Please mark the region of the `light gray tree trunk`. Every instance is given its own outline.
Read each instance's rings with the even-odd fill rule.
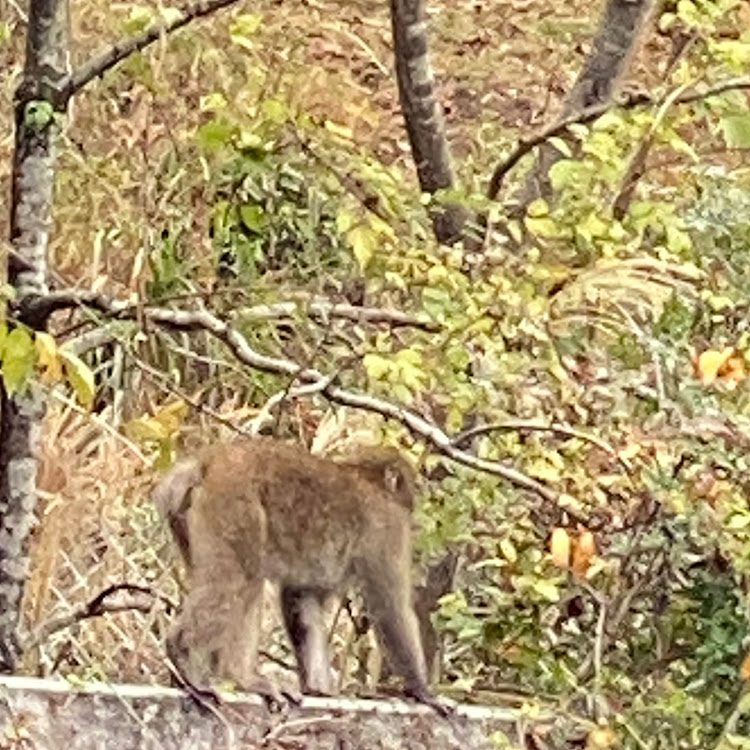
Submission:
[[[15,148],[13,162],[11,212],[11,253],[8,263],[8,281],[17,294],[9,312],[17,324],[35,328],[41,323],[24,312],[24,300],[47,292],[47,254],[52,225],[53,192],[55,182],[56,146],[67,97],[63,91],[69,52],[69,0],[30,0],[24,77],[16,95],[15,126]],[[0,612],[0,669],[13,670],[17,656],[16,635],[24,586],[27,576],[30,533],[35,521],[37,457],[44,406],[39,394],[33,390],[11,394],[3,386],[0,390]]]

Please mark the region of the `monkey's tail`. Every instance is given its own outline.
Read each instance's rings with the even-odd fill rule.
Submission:
[[[203,467],[200,461],[194,457],[179,462],[161,479],[152,492],[152,499],[161,518],[167,522],[186,562],[190,562],[190,551],[189,532],[186,515],[190,507],[191,501],[191,492],[203,480]]]

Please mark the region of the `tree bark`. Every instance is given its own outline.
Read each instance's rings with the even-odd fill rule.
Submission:
[[[456,188],[456,184],[441,106],[435,96],[433,71],[429,59],[424,0],[391,0],[391,20],[399,98],[421,190],[431,196],[441,190]],[[442,244],[452,244],[462,238],[469,213],[463,205],[452,201],[433,207],[431,214],[435,236]]]
[[[38,321],[26,320],[21,308],[26,297],[47,293],[47,253],[52,226],[53,193],[55,180],[56,146],[60,130],[60,113],[64,112],[67,97],[62,93],[67,72],[69,37],[69,0],[31,0],[23,81],[16,94],[15,121],[16,126],[13,165],[11,213],[11,253],[8,263],[8,281],[17,292],[11,311],[17,325],[34,328]],[[10,393],[0,383],[0,608],[0,670],[13,670],[17,656],[17,633],[22,595],[28,572],[28,546],[31,531],[35,522],[37,457],[44,407],[42,400],[33,388],[25,392]]]
[[[607,0],[594,40],[593,46],[573,87],[563,103],[562,119],[593,106],[607,103],[616,92],[616,88],[624,75],[651,16],[651,12],[655,4],[654,0]],[[539,197],[547,199],[553,194],[548,171],[564,155],[553,145],[546,141],[540,146],[535,165],[527,178],[513,213],[521,216],[529,204]]]

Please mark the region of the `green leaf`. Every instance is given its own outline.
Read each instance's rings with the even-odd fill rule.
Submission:
[[[60,350],[60,356],[62,360],[66,378],[73,389],[79,402],[86,408],[90,408],[93,403],[96,391],[94,374],[90,368],[76,355],[62,347]]]
[[[237,130],[234,124],[223,118],[215,118],[198,128],[196,135],[196,142],[199,147],[210,152],[216,152],[230,144]]]
[[[32,337],[25,329],[15,328],[7,336],[3,349],[2,370],[4,383],[9,393],[23,392],[26,388],[31,377],[36,359],[36,352]]]
[[[141,34],[144,30],[154,22],[154,11],[150,8],[140,5],[131,7],[127,18],[123,26],[125,33],[131,35]]]
[[[249,230],[257,234],[261,234],[267,225],[266,215],[262,207],[257,205],[242,205],[239,209],[240,218],[244,226]]]
[[[24,124],[28,127],[34,130],[41,130],[50,124],[54,117],[54,110],[52,104],[46,101],[31,101],[26,106],[24,113]]]
[[[534,591],[550,602],[557,602],[560,598],[560,591],[557,583],[552,581],[541,579],[542,580],[535,581],[532,587]]]
[[[388,359],[378,354],[372,353],[367,353],[363,359],[363,364],[369,378],[376,380],[383,379],[393,368],[392,362]]]
[[[261,106],[261,109],[266,118],[270,121],[276,124],[283,124],[288,118],[289,114],[287,105],[282,100],[275,98],[265,99]]]
[[[672,224],[668,224],[666,227],[667,246],[669,250],[678,255],[685,253],[689,253],[692,249],[692,240],[689,234],[682,229]]]
[[[336,218],[336,229],[339,234],[345,234],[356,225],[357,220],[352,212],[345,208],[340,208],[337,213]]]
[[[731,148],[736,148],[745,149],[750,148],[750,113],[745,113],[741,114],[729,115],[722,118],[721,125],[726,145]]]
[[[590,167],[579,161],[568,159],[561,159],[552,166],[549,171],[549,177],[552,185],[555,190],[560,190],[569,185],[577,185],[583,183],[588,183],[590,176]]]
[[[236,45],[249,50],[255,49],[252,39],[262,23],[264,17],[260,14],[243,14],[236,17],[230,28],[230,40]]]
[[[526,212],[528,217],[537,218],[545,217],[549,215],[549,206],[546,200],[542,198],[537,198],[528,205]]]
[[[361,224],[348,231],[346,236],[349,243],[361,269],[364,271],[374,255],[378,240],[377,236],[369,227]]]
[[[201,97],[199,102],[200,110],[210,112],[221,110],[227,107],[228,103],[224,95],[219,92],[214,92]]]
[[[537,218],[527,217],[524,221],[527,230],[538,237],[549,238],[559,237],[561,233],[561,229],[553,219],[549,218]]]

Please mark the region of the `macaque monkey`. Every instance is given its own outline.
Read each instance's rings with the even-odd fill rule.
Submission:
[[[411,594],[411,513],[414,502],[414,470],[395,448],[368,448],[337,461],[313,456],[299,447],[268,438],[254,438],[211,446],[173,466],[152,493],[160,513],[168,522],[189,572],[189,589],[183,607],[167,639],[168,654],[179,671],[196,686],[226,679],[246,689],[268,693],[255,673],[264,582],[267,578],[280,584],[283,619],[296,656],[301,687],[304,693],[329,695],[335,692],[328,650],[328,634],[323,611],[326,600],[352,583],[358,585],[396,673],[404,679],[406,694],[445,713],[447,707],[432,696],[427,684],[427,670]]]

